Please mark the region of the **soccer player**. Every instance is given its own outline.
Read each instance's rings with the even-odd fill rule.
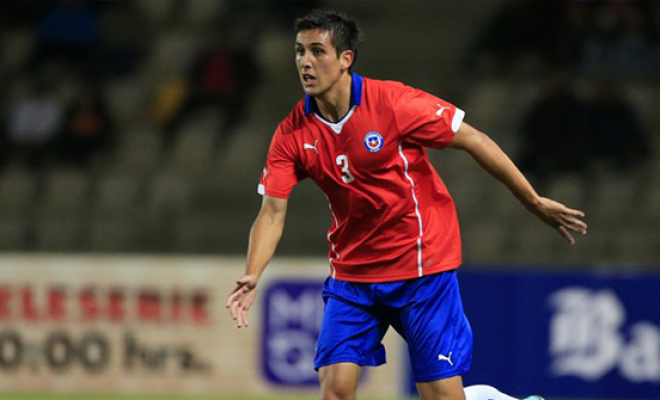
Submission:
[[[582,212],[538,195],[516,166],[488,136],[464,122],[465,112],[446,101],[397,82],[368,79],[353,72],[360,34],[356,21],[334,11],[316,10],[295,22],[295,61],[305,96],[276,128],[258,189],[264,202],[251,230],[246,269],[226,303],[239,328],[248,326],[247,313],[255,299],[259,280],[275,250],[283,230],[288,196],[296,183],[310,177],[324,193],[329,203],[333,222],[328,232],[330,274],[323,287],[325,310],[314,364],[319,373],[322,399],[335,400],[355,399],[361,368],[385,363],[385,353],[381,341],[390,325],[407,341],[419,393],[424,400],[506,400],[513,399],[486,385],[463,388],[461,374],[470,368],[473,335],[462,308],[455,270],[461,265],[461,246],[456,211],[447,189],[427,158],[426,148],[463,150],[472,156],[483,168],[509,188],[513,195],[531,212],[573,244],[572,232],[587,233]]]

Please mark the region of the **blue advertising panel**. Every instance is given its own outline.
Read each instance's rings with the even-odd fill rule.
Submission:
[[[514,396],[523,397],[530,394],[538,394],[549,397],[579,398],[660,399],[660,275],[592,273],[519,272],[487,272],[464,269],[459,272],[459,280],[466,313],[471,323],[474,334],[474,348],[472,370],[464,375],[465,385],[488,384]],[[408,392],[415,393],[414,383],[409,377]]]
[[[263,330],[261,335],[262,373],[267,381],[275,385],[290,388],[307,388],[319,385],[318,375],[314,368],[314,360],[316,352],[316,344],[322,323],[324,304],[322,299],[323,279],[306,279],[287,278],[269,282],[262,297],[263,317]],[[360,382],[366,382],[369,377],[368,371],[363,370]]]
[[[317,340],[322,320],[323,310],[323,303],[321,295],[323,282],[319,280],[302,280],[289,279],[272,282],[266,289],[262,298],[264,314],[263,319],[262,350],[262,370],[265,377],[268,381],[276,385],[301,387],[318,385],[318,377],[313,365]]]

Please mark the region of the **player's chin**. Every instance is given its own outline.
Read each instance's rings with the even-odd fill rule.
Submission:
[[[318,82],[308,83],[307,83],[303,81],[302,83],[302,87],[305,93],[306,94],[313,97],[317,96],[322,93],[321,87],[319,86]]]
[[[303,83],[302,87],[305,94],[313,97],[314,96],[318,94],[318,90],[312,86]]]

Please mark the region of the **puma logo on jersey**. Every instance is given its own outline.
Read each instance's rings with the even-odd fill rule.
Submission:
[[[306,143],[304,143],[304,149],[313,149],[318,155],[317,143],[318,145],[318,140],[316,140],[313,145]]]
[[[440,107],[438,111],[436,113],[437,116],[440,117],[441,117],[444,110],[448,108],[449,107],[444,107],[439,104],[437,105]]]
[[[451,358],[452,352],[450,352],[448,356],[447,356],[440,354],[438,356],[438,360],[441,361],[447,361],[452,367],[453,365],[453,361],[452,363]]]

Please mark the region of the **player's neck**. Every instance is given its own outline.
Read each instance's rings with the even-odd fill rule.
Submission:
[[[348,112],[350,108],[350,104],[352,81],[352,74],[348,73],[344,73],[332,87],[322,95],[316,98],[316,102],[320,113],[326,120],[333,121],[338,121],[344,117]]]

